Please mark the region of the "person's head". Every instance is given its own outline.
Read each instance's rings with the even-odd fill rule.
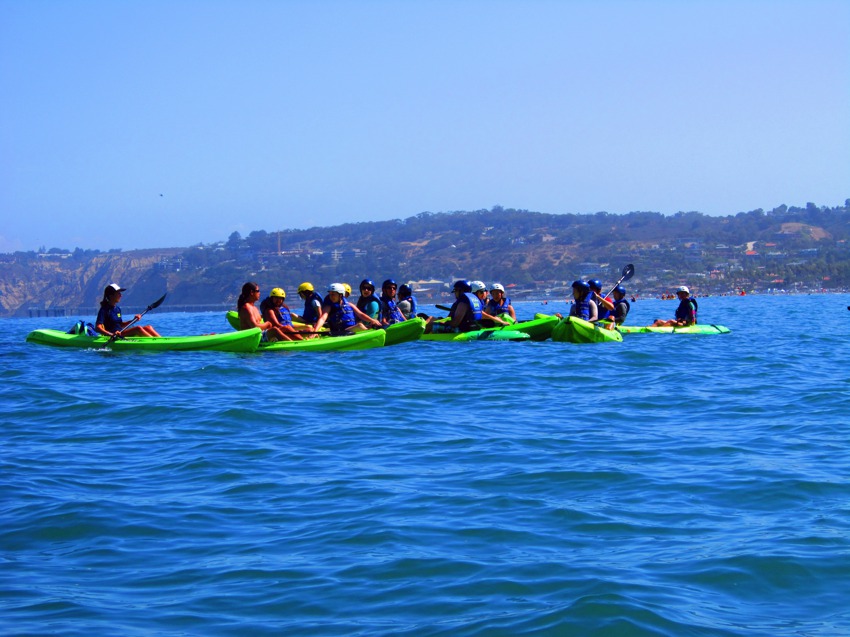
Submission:
[[[360,282],[359,289],[362,296],[368,296],[374,293],[375,289],[375,285],[373,281],[369,279],[365,279]]]
[[[388,297],[394,297],[397,289],[397,285],[395,281],[391,279],[388,279],[383,282],[382,287],[382,293]]]
[[[601,281],[597,279],[591,279],[587,281],[587,286],[588,284],[590,290],[597,294],[601,296],[602,289],[601,285]]]
[[[402,284],[398,289],[398,296],[400,299],[404,299],[408,298],[412,295],[412,291],[410,287],[406,284]]]
[[[505,289],[502,284],[498,283],[493,283],[490,287],[490,295],[495,299],[500,298],[505,295]]]
[[[242,287],[241,293],[237,305],[240,306],[246,303],[254,303],[259,299],[260,293],[260,288],[258,284],[254,282],[246,282]]]
[[[686,286],[680,286],[677,290],[676,294],[678,298],[683,299],[687,298],[690,296],[690,292],[688,287]]]
[[[481,297],[486,295],[487,289],[485,284],[482,281],[476,280],[470,282],[471,292],[477,296]]]
[[[459,280],[454,283],[453,288],[453,292],[456,296],[460,296],[461,294],[466,293],[471,291],[470,283],[465,280]]]
[[[274,302],[278,304],[282,304],[286,297],[285,291],[281,288],[278,287],[271,290],[269,294],[269,298]]]
[[[120,298],[122,294],[126,289],[121,287],[116,283],[112,283],[107,285],[104,290],[102,302],[110,303],[111,302],[116,302]]]
[[[329,300],[333,303],[337,303],[344,297],[345,291],[344,285],[340,283],[333,283],[328,286],[327,291],[327,296]]]
[[[614,298],[619,301],[626,296],[626,291],[625,286],[619,285],[614,288],[613,293]]]
[[[298,286],[297,291],[300,297],[305,298],[309,297],[314,291],[314,286],[309,282],[303,282]]]
[[[345,292],[344,296],[347,297],[351,296],[352,289],[349,283],[343,283],[344,289],[345,287]]]
[[[574,298],[579,300],[584,299],[588,295],[590,291],[590,287],[588,283],[580,280],[577,280],[572,283],[572,290]]]

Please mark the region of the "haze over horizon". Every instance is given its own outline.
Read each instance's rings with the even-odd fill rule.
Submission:
[[[105,2],[13,2],[0,0],[0,217],[0,252],[46,248],[141,248],[186,246],[226,239],[231,233],[405,218],[424,212],[488,209],[495,205],[551,213],[700,212],[719,216],[774,206],[844,205],[850,176],[850,3],[836,0],[758,0],[675,3],[668,0],[403,2],[386,0],[307,2]]]

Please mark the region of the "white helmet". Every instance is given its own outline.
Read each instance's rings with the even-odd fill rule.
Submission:
[[[491,291],[496,290],[500,291],[505,292],[505,288],[499,283],[493,283],[490,288]]]
[[[335,292],[341,295],[345,295],[345,289],[344,284],[340,283],[333,283],[328,286],[327,292]]]
[[[476,280],[470,282],[471,290],[472,293],[477,293],[478,291],[487,290],[486,285],[482,281]]]

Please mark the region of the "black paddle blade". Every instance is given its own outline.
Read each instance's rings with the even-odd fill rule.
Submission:
[[[149,311],[158,307],[163,303],[167,295],[167,291],[162,297],[147,307],[145,311]]]
[[[624,267],[622,272],[623,280],[628,280],[634,275],[635,269],[633,264],[629,264]]]

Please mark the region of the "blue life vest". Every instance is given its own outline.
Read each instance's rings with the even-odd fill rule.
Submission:
[[[482,313],[483,305],[479,298],[471,293],[467,292],[457,299],[450,309],[449,316],[453,320],[457,306],[462,304],[467,305],[469,309],[464,316],[461,323],[457,328],[462,332],[479,328],[476,323],[482,319]]]
[[[381,299],[373,293],[366,297],[361,295],[358,299],[356,303],[357,308],[372,318],[380,319],[382,307]]]
[[[394,300],[383,295],[381,297],[381,313],[384,320],[391,324],[402,322],[406,320],[402,312],[398,308]]]
[[[590,305],[591,301],[589,295],[582,300],[578,300],[574,301],[574,311],[573,315],[584,320],[590,320],[591,313],[590,310]]]
[[[98,313],[95,324],[103,324],[107,331],[112,332],[119,331],[122,327],[123,321],[120,307],[106,305],[101,307]]]
[[[490,298],[487,302],[485,311],[492,316],[509,313],[508,307],[512,304],[508,297],[504,297],[501,304],[496,304],[494,299]]]
[[[319,310],[317,310],[313,303],[314,300],[318,301],[320,307],[322,306],[323,300],[319,294],[313,291],[305,301],[304,308],[303,317],[306,323],[313,324],[320,319],[320,315]]]
[[[627,316],[630,310],[630,303],[624,298],[618,301],[614,301],[615,309],[611,314],[610,319],[614,320],[618,317],[619,306],[625,306],[625,307],[621,322],[623,322]]]
[[[334,303],[327,301],[323,307],[328,309],[328,322],[330,329],[331,335],[341,335],[347,333],[347,329],[355,325],[357,321],[351,305],[342,298],[339,303]]]
[[[601,301],[599,301],[594,298],[593,302],[597,304],[597,319],[600,320],[612,318],[612,313],[607,308],[602,305]]]
[[[695,299],[691,297],[681,301],[675,312],[675,317],[677,320],[690,321],[692,315],[694,325],[697,323],[697,309],[698,305]]]

